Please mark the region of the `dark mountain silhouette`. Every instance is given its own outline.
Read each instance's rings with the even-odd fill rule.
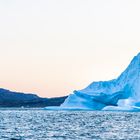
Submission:
[[[50,98],[42,98],[34,94],[27,94],[19,92],[14,92],[6,89],[0,88],[0,107],[38,107],[55,106],[60,106],[60,104],[62,104],[67,97],[67,96],[62,97]]]

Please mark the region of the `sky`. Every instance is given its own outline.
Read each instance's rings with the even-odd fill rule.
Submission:
[[[35,93],[42,97],[53,97],[71,94],[73,90],[78,90],[84,88],[94,81],[107,80],[117,78],[130,62],[133,57],[140,51],[140,4],[140,0],[0,0],[0,87],[16,91],[31,93]]]

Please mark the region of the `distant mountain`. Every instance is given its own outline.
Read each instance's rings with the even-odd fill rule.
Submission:
[[[125,110],[132,111],[139,110],[140,112],[140,53],[136,56],[135,56],[129,65],[123,73],[116,79],[115,79],[108,81],[103,81],[95,82],[91,83],[88,87],[82,90],[76,91],[75,91],[71,94],[70,94],[63,104],[58,108],[52,107],[53,110],[54,109],[73,109],[92,110]],[[47,109],[51,109],[51,108],[45,108]]]
[[[34,94],[28,94],[17,92],[15,92],[1,88],[0,89],[0,107],[39,107],[54,106],[58,106],[63,103],[66,98],[67,98],[67,96],[54,98],[42,98]]]

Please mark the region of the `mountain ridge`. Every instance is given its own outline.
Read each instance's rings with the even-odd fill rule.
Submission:
[[[21,92],[16,92],[12,91],[2,88],[0,88],[0,107],[40,107],[53,106],[51,105],[56,106],[58,106],[63,103],[65,99],[68,96],[59,97],[49,98],[45,98],[39,97],[39,96],[35,94],[27,93],[26,94]]]

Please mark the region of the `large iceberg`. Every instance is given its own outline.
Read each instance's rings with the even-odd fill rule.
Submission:
[[[140,111],[140,53],[136,56],[135,56],[129,65],[123,73],[116,79],[115,79],[108,81],[104,81],[94,82],[84,89],[76,91],[69,95],[67,99],[65,101],[60,107],[56,108],[57,107],[50,107],[45,109],[68,110],[117,110],[136,111]]]

